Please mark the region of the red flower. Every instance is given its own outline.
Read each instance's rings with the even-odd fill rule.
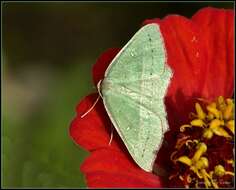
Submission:
[[[167,52],[167,62],[174,72],[174,73],[165,101],[170,129],[172,129],[164,135],[169,145],[163,145],[158,153],[156,165],[168,173],[171,169],[170,162],[170,155],[176,142],[176,133],[179,129],[179,127],[189,121],[188,114],[192,111],[197,98],[202,98],[211,101],[219,96],[232,97],[234,88],[234,50],[233,11],[229,10],[212,8],[204,8],[199,11],[190,19],[177,15],[171,15],[161,19],[146,20],[143,24],[154,23],[159,23],[164,40]],[[88,187],[157,187],[168,186],[168,180],[163,173],[159,174],[145,172],[135,164],[117,133],[115,132],[111,145],[109,143],[111,132],[111,123],[102,103],[101,98],[92,111],[82,119],[79,117],[88,110],[97,98],[98,94],[94,93],[84,98],[79,104],[76,109],[77,115],[71,124],[70,130],[70,134],[73,140],[91,153],[81,166],[81,171],[85,174]],[[100,56],[93,68],[93,78],[95,86],[101,78],[103,78],[105,70],[120,49],[117,48],[108,50]]]

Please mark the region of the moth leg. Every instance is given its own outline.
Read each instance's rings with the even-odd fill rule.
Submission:
[[[114,129],[112,125],[111,126],[111,134],[109,142],[108,146],[109,145],[110,147],[113,137],[113,131]]]

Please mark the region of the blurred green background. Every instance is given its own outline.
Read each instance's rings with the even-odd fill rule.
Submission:
[[[221,8],[234,8],[233,2],[172,3],[168,2],[144,3],[116,3],[60,2],[51,3],[7,2],[2,2],[2,93],[2,154],[2,176],[1,180],[3,188],[42,187],[62,187],[66,188],[85,187],[84,177],[80,171],[80,165],[88,153],[73,143],[69,136],[68,130],[70,123],[75,116],[75,108],[81,98],[95,90],[92,83],[91,68],[100,54],[109,47],[122,47],[139,28],[143,20],[157,17],[162,18],[169,14],[179,14],[190,17],[198,10],[203,7],[210,6]]]

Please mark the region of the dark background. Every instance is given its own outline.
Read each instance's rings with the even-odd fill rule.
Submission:
[[[162,18],[169,14],[179,14],[190,18],[198,10],[203,7],[210,6],[220,8],[234,8],[233,2],[190,2],[186,3],[156,2],[149,3],[139,2],[128,3],[114,2],[110,3],[80,2],[31,3],[25,2],[2,2],[2,84],[3,88],[2,99],[3,103],[2,108],[2,183],[3,187],[85,187],[84,178],[79,169],[80,165],[88,153],[73,143],[68,134],[69,125],[75,114],[75,107],[82,97],[94,91],[92,83],[91,68],[100,54],[105,50],[111,47],[122,47],[139,28],[144,20],[150,18]]]

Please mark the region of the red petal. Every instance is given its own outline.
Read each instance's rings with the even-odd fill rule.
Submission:
[[[96,100],[98,96],[98,94],[91,94],[83,99],[77,107],[77,114],[76,118],[72,121],[70,129],[70,135],[76,143],[88,150],[92,150],[104,147],[108,147],[109,142],[111,133],[111,126],[112,128],[111,122],[108,117],[105,110],[102,102],[101,98],[95,106],[85,117],[81,118],[81,114],[82,115],[93,105]],[[111,147],[116,148],[117,148],[117,138],[115,135],[112,141],[111,146]]]
[[[177,128],[182,124],[188,120],[188,113],[191,112],[194,107],[193,103],[200,97],[208,99],[213,99],[220,95],[231,97],[233,90],[233,61],[234,57],[233,50],[233,12],[211,8],[201,9],[193,18],[193,21],[181,16],[175,15],[171,15],[166,17],[162,20],[159,19],[147,20],[143,24],[154,23],[159,23],[165,44],[167,53],[167,63],[173,69],[174,74],[166,96],[166,104],[169,123],[172,129]]]
[[[104,74],[106,69],[110,63],[116,55],[120,50],[120,48],[111,48],[107,50],[102,54],[100,56],[97,60],[96,64],[94,64],[93,69],[93,80],[95,85],[97,85],[98,81],[104,78]]]
[[[116,151],[115,149],[101,149],[97,151],[92,152],[91,156],[87,158],[81,167],[81,171],[86,174],[86,180],[89,187],[107,188],[118,187],[157,187],[161,187],[161,183],[159,177],[152,174],[141,169],[132,161],[130,157],[127,157],[124,153]]]
[[[234,11],[232,10],[221,9],[211,8],[203,8],[193,16],[192,19],[196,24],[200,30],[200,34],[202,37],[202,41],[204,44],[204,48],[206,55],[206,69],[201,73],[207,75],[205,82],[204,90],[202,92],[202,96],[208,99],[214,99],[219,96],[222,95],[226,97],[232,97],[234,89]]]
[[[193,108],[193,99],[197,97],[213,98],[219,95],[231,96],[233,91],[233,61],[234,57],[233,50],[233,37],[232,12],[223,13],[210,8],[199,11],[194,17],[192,21],[180,16],[169,16],[161,21],[157,19],[146,21],[145,23],[152,22],[159,23],[166,47],[168,58],[168,63],[174,72],[174,75],[166,97],[166,104],[168,115],[168,120],[172,129],[177,128],[186,121],[188,117],[187,113]],[[88,110],[91,105],[95,102],[96,96],[94,95],[88,97],[79,105],[77,110],[78,114],[76,119],[71,123],[70,133],[74,140],[79,144],[89,150],[99,149],[96,151],[86,160],[81,168],[86,175],[89,187],[117,187],[121,186],[132,187],[149,187],[160,186],[159,178],[143,171],[137,167],[135,163],[131,160],[124,146],[120,144],[119,136],[113,140],[111,147],[108,146],[110,135],[110,126],[111,124],[102,104],[101,100],[87,116],[82,119],[79,117]],[[103,54],[98,60],[93,69],[94,84],[103,78],[105,70],[119,50],[117,49],[112,49]],[[162,147],[159,153],[163,160],[157,163],[159,164],[168,157],[170,151]],[[167,139],[174,138],[171,133],[166,133]],[[213,57],[218,59],[216,62]]]
[[[167,55],[167,63],[171,68],[173,72],[173,77],[169,86],[165,101],[168,115],[168,119],[171,129],[178,128],[184,122],[188,119],[187,113],[191,111],[193,106],[193,99],[196,97],[200,97],[201,89],[202,91],[204,81],[206,76],[202,75],[205,67],[205,56],[198,30],[199,30],[194,23],[190,20],[184,17],[176,15],[171,15],[166,17],[162,20],[157,19],[145,21],[145,24],[154,22],[159,24],[164,39]]]
[[[160,24],[160,28],[163,36],[167,53],[167,63],[171,68],[174,74],[168,92],[168,96],[174,96],[179,92],[186,96],[191,96],[195,93],[199,92],[201,86],[200,82],[204,81],[201,76],[202,72],[205,67],[204,62],[205,62],[204,51],[200,38],[197,26],[190,20],[184,17],[177,15],[171,15],[166,17],[162,20],[157,19],[145,21],[149,23],[152,22]],[[176,100],[177,97],[172,97]]]

